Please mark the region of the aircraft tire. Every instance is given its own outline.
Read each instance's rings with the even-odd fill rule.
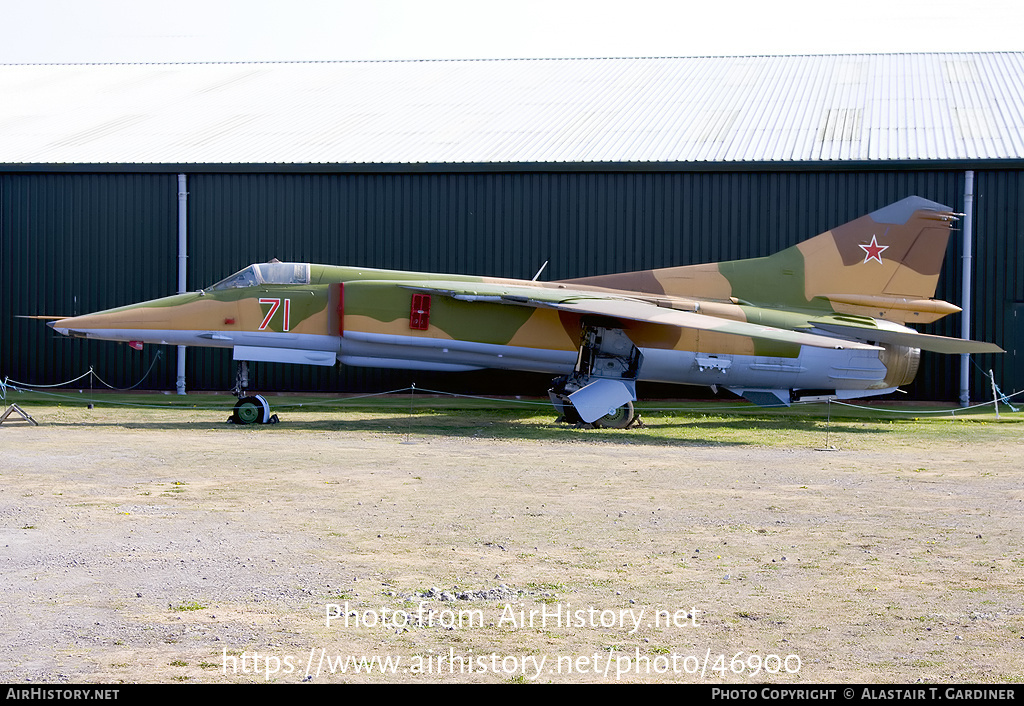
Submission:
[[[623,429],[627,428],[633,421],[635,416],[633,402],[629,402],[619,407],[613,412],[600,418],[593,423],[594,427],[614,428]]]
[[[232,421],[237,424],[244,425],[255,423],[268,423],[270,416],[269,403],[260,395],[250,396],[239,399],[236,403],[232,415]]]
[[[574,425],[583,423],[578,412],[572,404],[566,397],[551,395],[554,405],[560,416],[558,420],[563,423]]]

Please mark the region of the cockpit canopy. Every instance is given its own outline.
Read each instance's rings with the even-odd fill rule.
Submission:
[[[305,285],[310,283],[310,265],[306,263],[285,263],[273,261],[267,263],[253,264],[208,288],[213,291],[250,287],[260,285]]]

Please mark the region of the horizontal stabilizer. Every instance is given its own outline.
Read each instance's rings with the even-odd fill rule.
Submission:
[[[815,328],[839,335],[857,338],[866,341],[895,344],[945,354],[961,354],[1004,353],[1003,349],[991,343],[939,336],[910,331],[894,330],[829,323],[814,322]]]

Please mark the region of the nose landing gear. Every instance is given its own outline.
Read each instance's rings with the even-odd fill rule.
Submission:
[[[239,361],[236,370],[236,384],[232,391],[238,398],[228,422],[241,425],[257,424],[277,424],[279,420],[277,414],[271,414],[269,404],[262,395],[246,395],[245,391],[248,386],[248,366],[247,361]]]

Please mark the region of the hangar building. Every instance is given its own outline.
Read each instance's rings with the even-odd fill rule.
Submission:
[[[115,343],[60,339],[42,324],[16,315],[74,315],[175,293],[182,268],[185,288],[198,290],[253,262],[272,259],[529,278],[548,259],[545,280],[766,255],[913,193],[973,214],[970,337],[999,343],[1008,354],[976,357],[970,370],[975,397],[986,398],[989,367],[1006,393],[1024,386],[1024,53],[911,54],[530,60],[0,66],[0,376],[31,384],[57,384],[92,368],[113,386],[174,390],[177,376],[175,350],[152,345],[139,352]],[[385,390],[416,383],[448,390],[543,394],[546,381],[479,373],[450,375],[267,364],[257,368],[254,390]],[[918,398],[956,400],[960,386],[960,360],[926,353],[911,394]],[[189,389],[228,389],[234,380],[230,355],[222,351],[191,349],[184,377]],[[937,297],[961,304],[961,238],[952,238]],[[923,330],[960,336],[959,314]]]

